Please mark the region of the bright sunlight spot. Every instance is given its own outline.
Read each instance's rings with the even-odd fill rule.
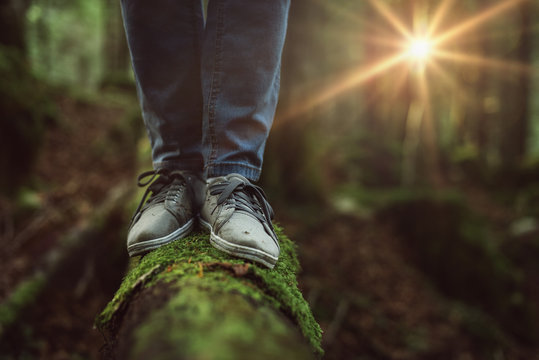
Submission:
[[[432,47],[432,45],[428,40],[424,39],[415,39],[411,41],[409,48],[409,55],[414,58],[418,60],[422,60],[423,61],[427,59],[431,51]]]

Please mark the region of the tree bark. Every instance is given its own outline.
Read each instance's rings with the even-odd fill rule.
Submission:
[[[130,67],[129,54],[122,21],[122,17],[119,2],[112,0],[104,0],[103,5],[105,9],[104,17],[105,25],[105,35],[103,43],[104,66],[103,69],[103,83],[125,82],[127,78],[128,80]]]
[[[527,146],[528,123],[529,109],[529,97],[531,80],[531,76],[527,73],[521,73],[516,77],[512,86],[504,91],[505,94],[511,94],[514,105],[509,107],[503,119],[501,119],[505,125],[505,130],[502,140],[502,156],[503,166],[506,171],[511,172],[520,165],[526,154]],[[532,7],[530,2],[524,2],[520,5],[519,18],[520,35],[518,39],[518,45],[515,51],[515,60],[523,64],[530,64],[532,52],[532,32],[530,31],[532,23]]]
[[[25,23],[26,13],[31,1],[27,0],[8,0],[0,2],[0,129],[0,168],[10,170],[0,174],[0,194],[11,196],[17,193],[16,190],[24,184],[30,173],[32,164],[36,157],[42,140],[45,119],[50,119],[52,105],[49,98],[45,94],[42,86],[33,76],[29,70],[25,37]]]
[[[96,324],[107,340],[102,354],[105,359],[272,359],[279,357],[289,359],[309,359],[321,354],[320,341],[320,329],[297,287],[296,274],[298,267],[293,244],[279,232],[282,252],[280,260],[272,271],[237,259],[233,259],[211,247],[207,234],[195,234],[167,245],[147,255],[133,266],[114,298],[98,318]]]
[[[13,47],[18,49],[22,53],[26,53],[26,45],[24,28],[25,22],[24,23],[26,11],[30,3],[30,0],[9,0],[0,2],[0,44],[9,47]]]

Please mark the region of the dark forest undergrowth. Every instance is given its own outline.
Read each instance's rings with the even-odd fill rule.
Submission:
[[[300,285],[324,331],[323,344],[328,359],[537,359],[539,284],[537,228],[522,221],[512,208],[501,205],[485,189],[468,187],[448,196],[431,193],[417,195],[407,190],[386,194],[382,205],[367,204],[373,210],[366,213],[353,206],[344,209],[330,201],[324,206],[305,206],[276,201],[277,220],[291,239],[297,242],[302,269]],[[57,96],[58,120],[47,131],[30,186],[15,200],[2,199],[2,228],[0,270],[0,358],[79,359],[97,359],[104,339],[93,327],[95,317],[112,297],[125,273],[128,262],[124,240],[134,195],[138,145],[142,133],[134,99],[131,95],[108,93],[93,99]],[[346,196],[352,204],[372,203],[350,191]]]

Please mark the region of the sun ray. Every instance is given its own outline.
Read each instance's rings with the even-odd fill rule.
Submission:
[[[488,69],[499,69],[510,72],[533,73],[533,67],[519,62],[496,59],[444,49],[443,45],[513,8],[526,0],[501,0],[496,4],[444,31],[441,34],[437,34],[450,10],[455,5],[455,0],[442,0],[440,5],[435,9],[430,24],[425,24],[422,29],[413,30],[401,19],[382,0],[369,0],[370,4],[390,26],[382,29],[368,19],[355,18],[355,15],[348,14],[347,19],[360,21],[364,30],[374,26],[374,36],[361,34],[350,38],[364,43],[371,42],[381,47],[394,48],[396,52],[379,61],[357,68],[339,76],[335,76],[333,81],[326,82],[304,97],[304,101],[299,101],[282,112],[281,119],[293,118],[354,88],[400,64],[411,67],[412,71],[392,71],[393,83],[390,96],[397,96],[407,78],[411,80],[415,77],[416,89],[416,101],[423,103],[426,118],[430,109],[431,92],[438,87],[431,89],[428,83],[427,75],[435,75],[438,82],[447,86],[466,104],[474,97],[439,63],[450,60],[456,64],[477,66]],[[337,11],[343,11],[325,2],[318,1],[320,6]],[[402,36],[400,41],[394,38],[394,30]],[[389,30],[393,36],[383,35]],[[466,37],[461,41],[469,41],[471,37]],[[424,13],[422,19],[426,20],[428,16]],[[418,63],[423,65],[418,69]],[[414,68],[419,71],[414,74]]]
[[[412,34],[408,29],[402,22],[390,9],[387,5],[378,0],[369,0],[372,6],[383,16],[384,16],[389,23],[391,25],[400,33],[407,39],[412,39]]]
[[[362,43],[367,43],[379,46],[390,48],[403,48],[402,40],[395,39],[395,37],[377,36],[369,34],[361,34],[355,38]]]
[[[447,15],[448,11],[453,4],[455,0],[443,0],[439,7],[436,10],[433,16],[429,26],[427,30],[427,34],[425,34],[429,37],[433,36],[438,29],[438,28],[446,15]]]
[[[438,46],[446,42],[482,24],[503,12],[515,6],[524,1],[529,1],[527,0],[506,0],[485,10],[477,15],[466,20],[435,37],[432,41]]]
[[[486,40],[494,40],[511,38],[515,38],[520,35],[529,34],[539,34],[539,22],[535,25],[533,25],[526,28],[510,27],[512,28],[503,27],[491,29],[487,32],[468,34],[463,38],[459,38],[458,44],[461,45]]]
[[[353,88],[396,65],[406,59],[407,54],[399,53],[379,61],[372,65],[358,69],[342,77],[331,85],[303,102],[284,112],[282,118],[285,119],[293,118],[339,95],[344,92]]]
[[[533,73],[533,67],[529,65],[514,61],[503,60],[488,58],[477,55],[466,54],[458,52],[452,52],[438,49],[433,51],[433,56],[442,59],[452,60],[463,64],[478,65],[495,69],[501,69],[505,71],[517,72],[529,74]]]
[[[493,41],[500,40],[504,41],[509,38],[513,37],[514,38],[522,33],[531,32],[531,31],[510,29],[504,28],[494,29],[488,32],[474,33],[468,34],[464,37],[459,38],[458,43],[459,46],[468,45],[479,45],[486,41],[492,42]]]

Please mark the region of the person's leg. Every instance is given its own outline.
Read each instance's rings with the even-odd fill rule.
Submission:
[[[155,169],[202,171],[203,161],[201,150],[202,128],[202,94],[200,76],[200,53],[203,30],[203,21],[201,0],[161,0],[154,2],[143,0],[121,0],[124,24],[144,120],[151,143],[153,164]]]
[[[201,151],[202,127],[202,97],[200,67],[200,54],[203,25],[201,0],[161,0],[154,2],[143,0],[121,0],[122,11],[143,117],[152,147],[152,158],[155,171],[144,173],[139,178],[139,186],[149,186],[131,222],[127,240],[129,256],[140,255],[172,241],[186,236],[193,228],[202,198],[197,200],[198,186],[203,191],[203,181],[197,175],[203,172],[203,159]],[[143,181],[151,175],[150,181]]]
[[[285,38],[289,4],[289,0],[262,0],[252,1],[230,0],[210,0],[206,30],[202,51],[202,84],[204,96],[203,140],[208,187],[205,201],[200,214],[200,223],[210,230],[210,242],[217,248],[232,255],[252,260],[271,268],[276,264],[280,251],[278,240],[271,224],[272,210],[262,190],[250,182],[258,180],[261,172],[264,148],[272,123],[278,98],[281,57]]]
[[[253,181],[258,180],[261,172],[264,148],[273,120],[278,97],[281,57],[285,38],[290,0],[261,0],[253,1],[231,0],[210,0],[205,34],[202,50],[202,83],[204,96],[203,133],[205,168],[208,177],[213,177],[238,173]]]

